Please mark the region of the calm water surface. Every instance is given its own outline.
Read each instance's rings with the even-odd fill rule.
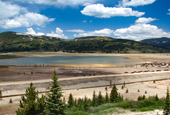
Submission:
[[[78,57],[74,56],[59,56],[55,57],[28,57],[22,58],[8,59],[4,59],[0,60],[0,65],[32,65],[39,64],[37,65],[43,64],[48,65],[46,64],[51,65],[71,65],[88,64],[117,64],[130,62],[134,62],[134,60],[130,60],[123,57],[111,56],[76,56]]]

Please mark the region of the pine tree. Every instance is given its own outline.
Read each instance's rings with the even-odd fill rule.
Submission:
[[[47,94],[46,102],[45,111],[44,109],[45,114],[50,115],[60,115],[60,114],[64,115],[65,113],[64,114],[65,106],[65,102],[61,99],[63,95],[62,94],[62,90],[58,81],[58,77],[55,76],[57,75],[55,70],[54,70],[52,78],[53,81],[50,88],[50,93]]]
[[[77,106],[79,110],[84,110],[84,106],[83,99],[79,98],[78,101]]]
[[[104,99],[101,93],[101,91],[100,91],[97,99],[98,105],[100,105],[104,103]]]
[[[97,106],[97,97],[95,93],[95,90],[93,93],[92,104],[92,106]]]
[[[170,100],[169,93],[169,88],[167,88],[167,93],[165,103],[164,111],[164,115],[169,115],[170,113],[170,102],[169,98]]]
[[[35,91],[35,87],[33,87],[33,83],[30,83],[30,87],[27,88],[26,91],[25,95],[21,97],[20,103],[19,105],[20,107],[16,112],[17,115],[38,115],[42,114],[44,109],[43,110],[45,103],[45,102],[44,98],[38,98],[38,91]],[[42,103],[41,105],[39,104]]]
[[[77,108],[77,99],[75,97],[74,104]]]
[[[158,95],[156,93],[155,100],[158,101],[159,100]]]
[[[92,102],[91,99],[88,99],[88,102],[90,106],[92,106]]]
[[[89,110],[90,105],[88,100],[86,96],[85,95],[84,102],[84,110],[87,110],[85,111]]]
[[[113,85],[110,95],[110,102],[115,103],[113,102],[117,102],[118,95],[116,85],[114,83],[114,87]]]
[[[37,99],[38,111],[38,113],[42,113],[39,115],[43,115],[44,113],[43,112],[45,108],[45,102],[46,104],[45,100],[45,96],[43,94],[42,97]]]
[[[105,102],[105,103],[109,103],[109,97],[107,92],[106,91]]]
[[[69,108],[70,107],[74,106],[74,100],[72,94],[70,92],[68,103]]]
[[[123,101],[123,96],[119,95],[121,94],[119,92],[118,99],[119,102]]]

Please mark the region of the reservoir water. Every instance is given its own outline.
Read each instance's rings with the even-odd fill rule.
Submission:
[[[28,57],[22,58],[8,59],[4,59],[0,60],[0,65],[37,65],[35,64],[39,65],[41,64],[48,65],[72,65],[89,64],[120,64],[132,62],[136,62],[133,60],[127,59],[123,57],[111,56],[57,56],[55,57]]]

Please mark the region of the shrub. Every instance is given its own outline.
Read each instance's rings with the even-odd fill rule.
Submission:
[[[127,88],[126,93],[128,93],[129,92]]]
[[[9,103],[13,103],[12,99],[10,97],[10,99]]]

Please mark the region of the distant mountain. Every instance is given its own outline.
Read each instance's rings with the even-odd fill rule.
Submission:
[[[0,52],[4,52],[31,51],[60,51],[72,53],[78,52],[79,53],[93,53],[97,52],[110,53],[169,53],[170,51],[169,49],[160,47],[158,46],[151,45],[144,43],[131,40],[122,39],[118,39],[105,36],[95,36],[81,37],[69,40],[66,40],[58,38],[46,36],[39,36],[27,35],[19,33],[19,34],[15,32],[2,32],[4,33],[0,33]]]
[[[141,41],[140,42],[149,44],[162,47],[165,48],[166,48],[170,49],[170,38],[163,37],[161,38],[155,38],[149,39],[145,39]]]

